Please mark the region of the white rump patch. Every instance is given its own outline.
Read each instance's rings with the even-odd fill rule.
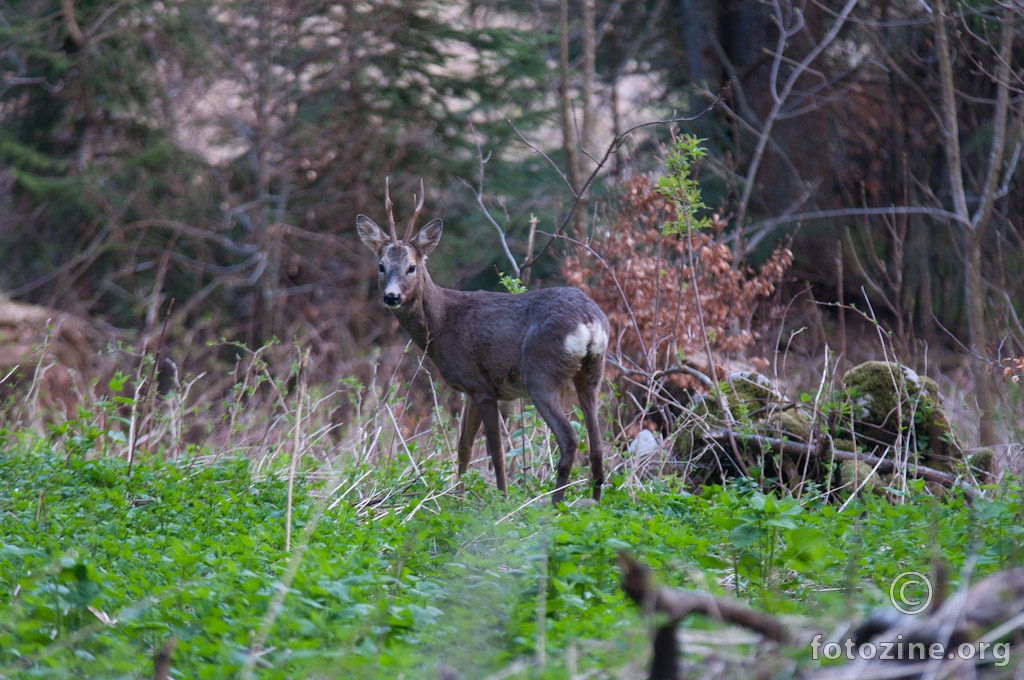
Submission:
[[[596,324],[594,327],[590,347],[590,352],[593,354],[603,354],[607,348],[609,341],[609,336],[607,331],[602,324]]]
[[[565,337],[563,344],[565,352],[571,356],[581,358],[590,355],[595,355],[603,353],[607,347],[608,341],[608,334],[602,325],[594,323],[580,323],[572,332]]]

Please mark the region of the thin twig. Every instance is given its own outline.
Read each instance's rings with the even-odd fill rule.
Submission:
[[[649,127],[669,125],[681,122],[692,122],[699,119],[715,108],[724,97],[727,89],[723,89],[716,99],[694,116],[678,116],[666,119],[645,122],[631,127],[615,136],[589,176],[577,193],[566,176],[558,167],[556,163],[535,144],[529,140],[525,136],[515,125],[510,118],[506,118],[506,122],[526,145],[544,158],[559,175],[570,189],[575,197],[572,204],[555,232],[533,258],[523,263],[523,268],[532,265],[542,257],[555,240],[564,237],[564,231],[571,221],[575,212],[587,196],[589,189],[610,159],[635,131]]]
[[[475,188],[465,179],[460,177],[459,181],[472,191],[478,207],[485,218],[497,231],[502,249],[512,268],[514,278],[520,278],[521,270],[509,247],[505,231],[493,218],[483,202],[483,194],[485,167],[490,158],[490,154],[484,155],[479,139],[476,134],[474,126],[470,125],[470,131],[474,136],[478,151],[478,182]]]

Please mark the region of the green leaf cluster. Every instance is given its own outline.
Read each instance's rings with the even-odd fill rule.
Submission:
[[[711,219],[705,214],[707,207],[703,201],[701,188],[695,174],[701,160],[706,156],[706,149],[701,145],[705,140],[692,135],[684,134],[675,138],[673,147],[666,156],[664,174],[659,177],[656,184],[657,191],[676,208],[676,219],[667,221],[662,230],[665,235],[685,236],[696,230],[708,229],[711,225]]]

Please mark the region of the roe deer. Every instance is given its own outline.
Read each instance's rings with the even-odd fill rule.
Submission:
[[[483,423],[487,449],[493,464],[498,489],[507,493],[504,457],[499,420],[498,401],[528,396],[553,433],[560,451],[553,501],[556,505],[564,496],[579,441],[560,403],[560,393],[571,383],[575,387],[587,431],[594,500],[599,500],[604,479],[601,436],[597,412],[598,389],[603,375],[604,354],[609,338],[609,323],[601,308],[579,289],[570,287],[542,289],[517,294],[482,291],[465,292],[436,286],[426,269],[427,256],[435,249],[442,234],[442,220],[434,219],[413,235],[414,224],[423,206],[422,183],[419,199],[402,240],[397,237],[389,194],[385,199],[390,229],[390,236],[366,215],[357,215],[356,222],[361,241],[378,255],[379,286],[383,301],[419,348],[424,349],[448,384],[467,395],[458,444],[458,475],[467,471],[474,439]]]

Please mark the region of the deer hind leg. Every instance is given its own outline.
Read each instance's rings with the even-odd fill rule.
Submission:
[[[530,396],[536,407],[538,412],[552,430],[560,451],[560,457],[556,467],[556,487],[552,497],[552,503],[556,504],[562,501],[572,468],[579,441],[568,419],[562,410],[559,398],[560,389],[558,385],[550,384],[542,384],[531,388],[528,386]]]
[[[501,436],[500,415],[496,398],[492,395],[474,395],[473,400],[478,421],[482,420],[485,432],[486,446],[494,467],[497,488],[501,491],[507,493],[504,455]],[[465,421],[463,427],[463,433],[467,432]],[[461,437],[460,439],[460,455],[461,451]]]
[[[602,434],[597,412],[599,387],[603,371],[603,361],[599,360],[586,367],[574,377],[574,384],[582,412],[587,433],[588,450],[594,500],[599,501],[605,479],[603,467],[603,453]]]
[[[482,422],[480,414],[473,399],[467,396],[462,415],[460,434],[457,450],[458,454],[458,473],[460,477],[466,473],[470,461],[473,444]]]

